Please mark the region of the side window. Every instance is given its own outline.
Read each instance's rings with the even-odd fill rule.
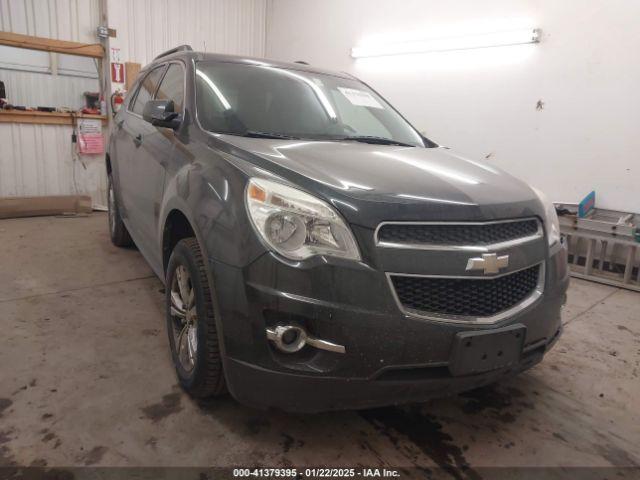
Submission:
[[[184,72],[183,67],[175,63],[171,63],[164,77],[156,94],[156,99],[161,100],[172,100],[174,103],[175,112],[182,113],[184,104]]]
[[[135,99],[133,105],[130,110],[138,115],[142,115],[145,104],[152,98],[165,66],[161,66],[148,73],[142,82]]]

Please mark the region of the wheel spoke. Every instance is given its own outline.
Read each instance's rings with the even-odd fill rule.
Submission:
[[[179,310],[172,306],[171,309],[171,315],[180,319],[183,320],[185,319],[185,314],[184,312]]]
[[[186,318],[186,312],[184,308],[184,305],[180,297],[179,293],[172,290],[170,293],[171,300],[171,304],[170,309],[172,315],[179,318],[183,320]]]
[[[189,291],[189,295],[187,299],[186,300],[186,304],[185,308],[186,310],[190,310],[194,307],[195,301],[195,290],[192,286]]]
[[[189,291],[190,289],[188,284],[189,282],[189,276],[187,271],[184,266],[180,265],[176,270],[176,274],[178,282],[178,286],[180,293],[181,298],[183,303],[186,304],[189,298]]]
[[[195,342],[195,329],[192,324],[187,332],[186,337],[187,347],[189,358],[190,364],[192,365],[194,364],[195,350],[196,349]]]
[[[178,357],[183,365],[185,366],[184,348],[184,344],[188,342],[185,341],[187,340],[186,335],[189,328],[189,324],[185,323],[178,336],[176,341],[176,345]]]

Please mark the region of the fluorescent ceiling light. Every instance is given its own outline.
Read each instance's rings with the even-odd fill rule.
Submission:
[[[540,30],[533,28],[521,29],[487,33],[483,33],[461,36],[425,39],[423,40],[392,43],[363,45],[352,48],[351,57],[357,58],[398,55],[473,49],[482,48],[536,43],[540,42]]]

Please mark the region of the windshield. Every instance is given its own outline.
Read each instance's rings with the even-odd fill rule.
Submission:
[[[386,102],[378,95],[359,81],[326,74],[319,74],[267,66],[257,66],[232,63],[198,62],[196,70],[196,85],[197,113],[200,124],[207,130],[218,133],[279,138],[296,138],[326,140],[342,140],[346,139],[415,146],[424,146],[421,136]]]

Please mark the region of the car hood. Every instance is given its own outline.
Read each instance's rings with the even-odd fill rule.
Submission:
[[[224,136],[223,140],[247,152],[252,163],[330,201],[351,223],[373,228],[382,221],[487,220],[542,215],[540,203],[532,189],[526,184],[496,167],[464,158],[445,148],[427,148],[378,145],[347,141],[297,141]]]

